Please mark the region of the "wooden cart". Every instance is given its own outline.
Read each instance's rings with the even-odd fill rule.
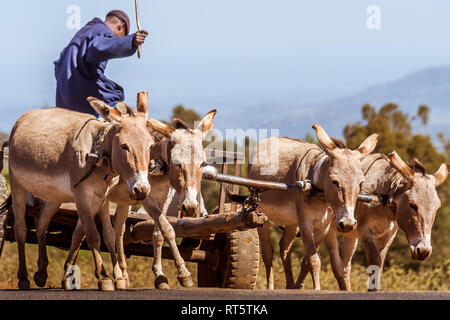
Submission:
[[[260,259],[258,234],[255,227],[261,226],[267,218],[252,208],[226,202],[225,184],[221,183],[219,205],[214,213],[202,218],[182,218],[168,217],[170,223],[174,226],[177,236],[186,239],[194,239],[195,248],[179,245],[179,250],[185,261],[198,263],[198,287],[217,287],[247,289],[255,288]],[[134,212],[128,215],[126,233],[124,237],[125,252],[128,257],[133,255],[153,257],[152,233],[153,221],[150,216],[146,214]],[[75,206],[71,204],[64,204],[55,215],[48,228],[47,245],[66,250],[70,248],[71,238],[78,218]],[[209,163],[222,163],[222,173],[227,174],[229,164],[235,164],[236,177],[240,175],[241,167],[240,162],[245,158],[243,154],[208,150],[207,155]],[[12,207],[0,213],[0,256],[4,241],[14,241],[13,218]],[[28,228],[27,243],[37,243],[34,217],[40,209],[39,202],[31,207],[27,206],[26,224]],[[0,174],[0,204],[4,202],[8,195],[5,179]],[[164,259],[173,259],[170,249],[164,246],[162,255]],[[102,242],[101,251],[107,251],[106,246]],[[238,186],[234,185],[232,192],[238,192]],[[81,249],[88,249],[85,240]],[[98,229],[102,228],[98,222]],[[112,209],[111,215],[115,214]]]

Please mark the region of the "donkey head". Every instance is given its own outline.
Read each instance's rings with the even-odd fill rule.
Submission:
[[[129,112],[125,115],[122,114],[98,99],[91,97],[87,98],[93,109],[107,121],[114,124],[105,138],[105,147],[108,153],[111,157],[111,166],[128,186],[130,197],[135,200],[143,200],[149,193],[151,189],[148,179],[148,171],[150,159],[150,147],[154,144],[154,140],[148,131],[147,126],[148,104],[148,94],[145,90],[138,93],[137,112],[128,107]]]
[[[168,165],[168,174],[172,187],[176,190],[178,197],[178,207],[182,214],[186,216],[200,215],[198,198],[201,190],[202,170],[206,163],[206,156],[202,142],[204,137],[212,128],[216,110],[213,110],[207,113],[194,130],[190,129],[182,120],[174,118],[173,121],[175,128],[155,120],[149,118],[148,123],[153,130],[162,134],[167,138],[165,152],[163,149],[163,161]]]
[[[361,160],[371,153],[375,148],[380,134],[374,134],[370,136],[361,144],[357,150],[351,150],[346,147],[344,143],[336,139],[330,138],[320,125],[316,124],[312,127],[316,132],[317,139],[330,159],[328,162],[329,166],[328,174],[324,178],[324,191],[326,199],[331,205],[336,215],[337,228],[341,232],[349,232],[356,228],[357,222],[354,216],[355,207],[362,183],[364,182],[364,174],[362,170]]]
[[[444,182],[447,178],[450,165],[446,164],[442,164],[436,173],[432,175],[426,173],[424,166],[415,158],[412,167],[405,163],[395,151],[388,155],[391,163],[401,174],[404,178],[403,185],[393,198],[397,208],[397,219],[399,227],[405,232],[411,250],[412,258],[418,261],[422,261],[429,257],[432,251],[431,240],[431,232],[437,210],[441,207],[441,202],[436,191],[436,187]]]

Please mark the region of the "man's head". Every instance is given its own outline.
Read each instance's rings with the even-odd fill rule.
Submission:
[[[122,37],[129,34],[130,28],[130,21],[128,15],[124,12],[120,10],[113,10],[108,13],[105,20],[105,24],[111,29],[116,37]]]

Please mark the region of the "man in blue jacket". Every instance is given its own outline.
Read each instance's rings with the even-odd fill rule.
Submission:
[[[57,81],[56,98],[56,106],[80,112],[92,114],[98,116],[85,98],[92,96],[97,98],[112,106],[124,100],[124,92],[121,86],[107,78],[104,73],[109,59],[120,58],[131,56],[136,52],[138,46],[144,42],[148,32],[143,30],[129,36],[130,22],[127,14],[119,10],[114,10],[108,13],[104,22],[100,18],[95,18],[78,31],[69,44],[61,53],[59,60],[55,61],[55,76]]]

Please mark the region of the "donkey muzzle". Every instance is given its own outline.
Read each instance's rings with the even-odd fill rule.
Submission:
[[[134,183],[130,184],[129,185],[130,196],[133,200],[137,200],[139,201],[143,200],[147,197],[151,190],[151,187],[148,181],[148,176],[147,172],[140,172],[135,175]]]
[[[353,217],[354,215],[354,209],[352,208],[347,208],[345,209],[344,209],[340,219],[337,222],[337,228],[339,232],[346,233],[353,231],[357,226],[357,222],[355,218]]]
[[[417,245],[415,246],[411,246],[411,252],[413,260],[418,261],[423,261],[427,259],[431,254],[432,252],[432,248],[431,244],[422,241]]]

